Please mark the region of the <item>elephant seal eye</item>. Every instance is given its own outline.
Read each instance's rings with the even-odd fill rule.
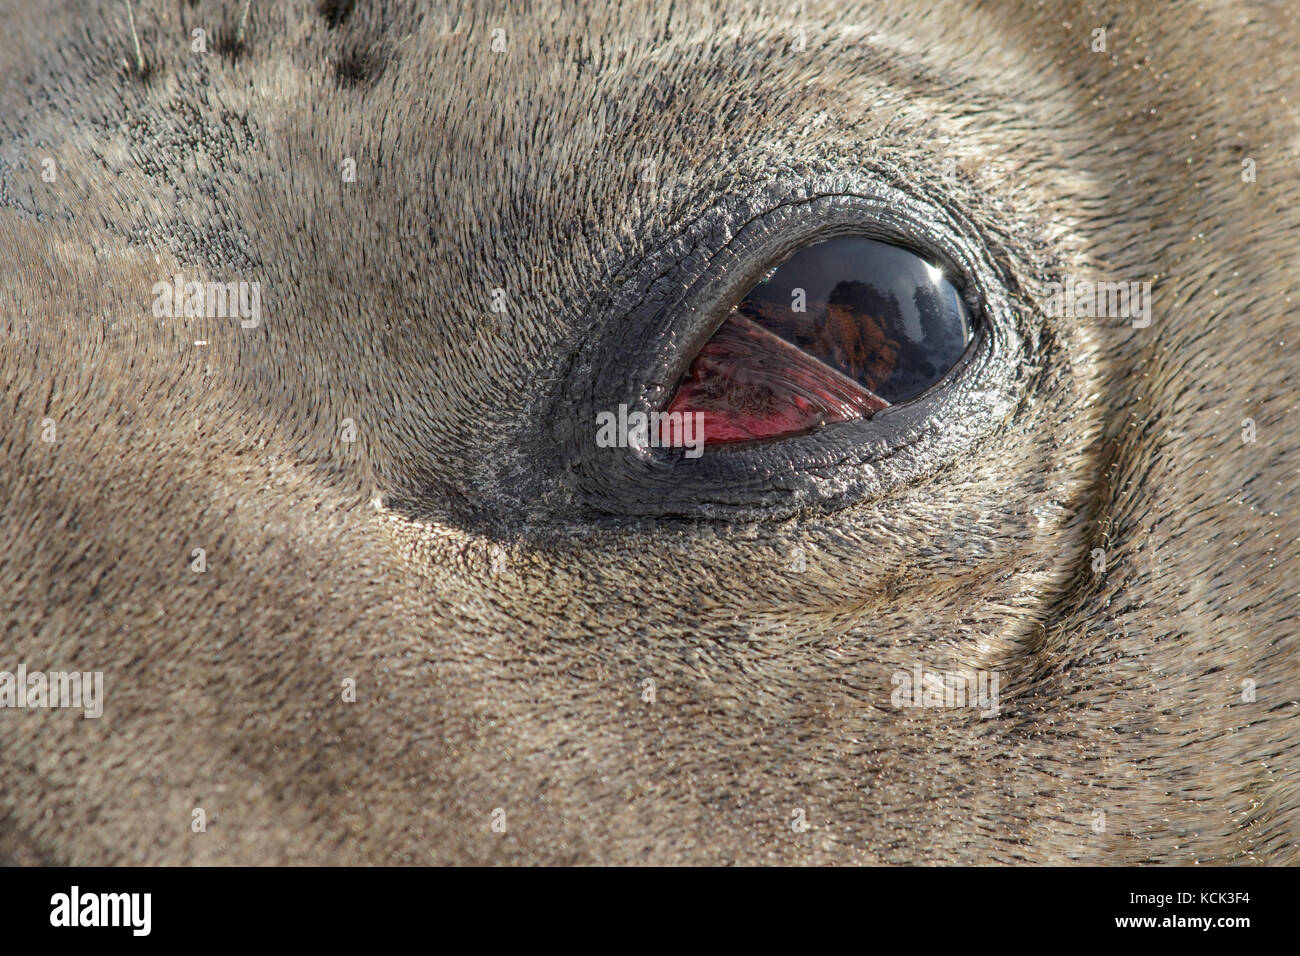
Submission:
[[[971,321],[960,294],[941,269],[907,249],[859,236],[828,240],[804,248],[766,275],[735,307],[693,361],[666,411],[701,414],[706,445],[792,436],[830,423],[869,418],[879,409],[916,398],[945,376],[963,354],[971,338]],[[679,429],[664,432],[665,444],[680,443]]]

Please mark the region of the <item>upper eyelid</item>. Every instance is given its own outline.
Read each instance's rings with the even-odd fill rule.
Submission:
[[[846,224],[837,232],[820,232],[820,239],[826,239],[836,235],[865,235],[903,248],[939,263],[953,280],[963,298],[973,322],[979,322],[984,309],[982,289],[972,276],[970,267],[954,250],[938,241],[934,234],[925,234],[914,220],[907,220],[910,230],[899,229],[898,224],[864,218]],[[690,295],[701,276],[709,275],[709,267],[729,253],[738,237],[755,224],[788,211],[836,201],[854,202],[858,201],[879,202],[877,197],[865,197],[859,193],[846,191],[823,191],[797,199],[777,203],[765,212],[752,216],[732,231],[731,237],[698,269],[698,276],[671,308],[677,308]],[[762,274],[773,268],[795,251],[815,240],[819,233],[815,230],[787,234],[778,246],[755,264],[731,277],[729,294],[737,301]],[[707,327],[697,331],[694,341],[687,341],[676,357],[679,363],[688,363],[714,330]],[[719,302],[726,302],[728,294],[717,296]],[[724,317],[715,316],[714,329]]]

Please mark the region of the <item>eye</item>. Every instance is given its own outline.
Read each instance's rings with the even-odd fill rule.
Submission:
[[[535,528],[610,518],[774,520],[855,503],[921,479],[973,450],[1016,408],[1032,363],[1024,360],[1024,333],[1035,329],[999,234],[966,215],[960,205],[908,192],[856,170],[761,182],[744,194],[722,194],[613,261],[608,282],[593,293],[552,384],[511,432],[512,464],[487,486]]]
[[[794,436],[831,423],[868,419],[878,410],[915,399],[940,381],[967,349],[972,333],[970,317],[959,292],[940,267],[908,249],[862,236],[846,236],[807,246],[767,273],[737,304],[694,359],[668,405],[668,413],[700,414],[705,446]],[[681,444],[681,429],[663,432],[664,444]]]

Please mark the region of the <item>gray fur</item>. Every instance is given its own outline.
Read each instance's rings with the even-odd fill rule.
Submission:
[[[105,672],[105,716],[0,710],[0,852],[25,863],[468,862],[1295,862],[1300,802],[1296,574],[1294,238],[1298,231],[1296,15],[1281,5],[859,4],[545,4],[541,10],[377,3],[254,2],[240,36],[241,3],[136,2],[139,65],[122,3],[9,3],[0,37],[0,369],[4,417],[0,437],[0,664]],[[768,520],[567,519],[515,528],[491,490],[511,461],[513,430],[553,394],[601,301],[709,204],[780,178],[833,174],[852,165],[944,199],[986,237],[1032,319],[1013,407],[980,427],[970,448],[853,504]],[[1063,274],[1154,280],[1153,324],[1043,318],[1043,284]],[[262,282],[261,326],[154,318],[151,287],[176,275]],[[911,664],[1002,673],[1000,714],[892,708],[891,674]],[[491,289],[507,290],[508,322],[492,315]],[[1105,26],[1109,53],[1089,52],[1090,31]],[[191,53],[192,29],[206,28],[208,53]],[[208,571],[190,571],[192,548],[206,549]]]

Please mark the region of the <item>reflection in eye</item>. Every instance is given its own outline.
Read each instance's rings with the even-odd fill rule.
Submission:
[[[971,323],[959,293],[938,268],[909,250],[863,237],[833,239],[804,248],[768,275],[742,299],[693,362],[666,411],[702,414],[706,444],[791,436],[828,423],[868,418],[878,409],[917,397],[942,378],[962,355],[971,337]],[[664,431],[664,444],[673,437]]]

